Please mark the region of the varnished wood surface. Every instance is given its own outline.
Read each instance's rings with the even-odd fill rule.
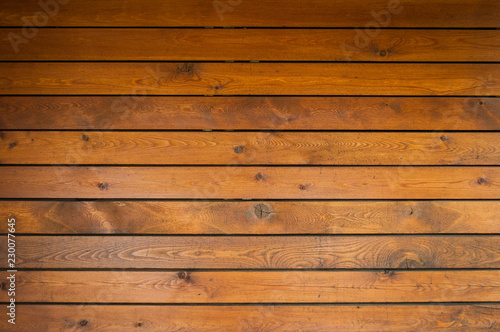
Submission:
[[[359,30],[353,29],[330,30],[318,29],[294,29],[290,30],[276,29],[127,29],[125,34],[122,29],[45,29],[29,42],[18,46],[20,51],[16,53],[12,47],[9,35],[19,33],[19,28],[5,29],[0,37],[0,60],[25,61],[53,60],[62,61],[144,60],[155,61],[192,61],[196,60],[209,61],[249,61],[253,60],[268,61],[453,61],[482,61],[491,62],[500,60],[500,32],[496,30],[380,30],[378,34],[365,40],[359,38]]]
[[[0,219],[16,218],[16,330],[21,331],[323,331],[454,331],[499,330],[500,296],[500,140],[500,51],[500,3],[488,0],[310,0],[271,1],[206,0],[18,0],[0,5]],[[0,302],[9,302],[7,235],[0,238]],[[0,330],[11,330],[4,314]]]
[[[82,271],[61,272],[57,271],[23,271],[17,273],[23,291],[16,299],[21,302],[34,302],[147,303],[318,303],[395,302],[406,302],[411,298],[411,302],[500,301],[500,271],[494,271],[366,271],[306,271],[262,272],[148,272],[108,271],[104,272]],[[1,301],[7,301],[6,291],[1,291],[0,296]],[[7,272],[2,272],[3,280],[7,276]]]
[[[31,166],[27,167],[3,166],[0,170],[1,198],[168,198],[191,199],[367,199],[500,199],[500,167],[434,167],[430,166],[416,167],[351,167],[347,166],[297,167],[231,167],[225,166],[139,167],[106,167],[50,166]]]
[[[500,214],[500,204],[496,201],[324,201],[243,201],[223,202],[161,201],[0,201],[0,216],[5,219],[14,218],[20,221],[17,225],[17,233],[34,234],[289,234],[385,234],[440,233],[444,234],[457,233],[500,233],[500,224],[497,219]]]
[[[0,159],[0,164],[112,164],[165,165],[183,164],[188,165],[339,165],[500,165],[500,146],[497,133],[407,133],[403,132],[393,133],[297,132],[290,133],[272,132],[248,132],[240,133],[218,132],[145,132],[62,132],[58,131],[40,132],[9,132],[0,132],[0,149],[3,153]]]
[[[23,62],[7,63],[0,63],[0,94],[15,95],[36,95],[40,94],[63,95],[122,94],[143,96],[144,95],[408,95],[491,96],[500,95],[500,64],[457,63],[447,64],[434,63],[430,64],[412,63],[278,63],[153,63],[53,62]]]
[[[444,305],[440,304],[424,305],[328,305],[324,306],[310,305],[288,306],[270,305],[262,306],[187,306],[169,305],[163,306],[125,305],[108,305],[104,306],[88,305],[19,305],[18,320],[24,322],[25,331],[66,331],[70,329],[84,329],[104,331],[135,331],[141,328],[151,331],[221,331],[237,331],[254,330],[277,331],[319,331],[323,332],[340,331],[407,331],[411,330],[440,331],[444,329],[451,329],[455,331],[475,331],[485,329],[494,330],[500,328],[500,324],[496,318],[500,310],[500,306],[496,304],[482,304],[478,305],[464,304]],[[0,320],[0,328],[20,331],[19,325],[12,329],[4,320]]]
[[[41,96],[35,97],[24,96],[0,97],[0,129],[53,129],[156,130],[164,129],[183,130],[191,129],[248,130],[434,130],[500,130],[500,102],[498,98],[424,97],[212,97],[162,97],[133,95],[120,97],[110,96],[62,97]]]
[[[498,22],[500,6],[496,1],[482,0],[424,0],[416,2],[409,0],[390,1],[384,0],[373,0],[368,3],[361,0],[344,0],[332,2],[328,0],[314,0],[305,2],[301,0],[281,1],[265,0],[243,1],[219,1],[214,5],[213,1],[195,0],[150,0],[146,5],[140,0],[109,0],[104,2],[97,0],[59,0],[60,5],[57,13],[44,22],[44,26],[92,26],[139,27],[143,26],[154,27],[275,27],[359,27],[364,28],[369,22],[371,27],[378,21],[372,14],[374,11],[380,25],[387,27],[468,27],[472,28],[489,27],[494,28],[499,26]],[[0,13],[1,26],[33,26],[21,20],[25,16],[31,23],[37,12],[41,11],[38,1],[30,0],[7,2],[3,4]]]
[[[399,268],[403,269],[470,268],[500,268],[500,236],[491,235],[461,236],[457,235],[383,236],[242,236],[235,237],[221,236],[72,236],[19,236],[17,238],[17,258],[16,267],[21,268],[56,268],[60,269],[75,268],[123,268],[216,269],[382,269]],[[2,253],[2,261],[1,266],[5,266],[7,259],[6,254]],[[1,239],[0,244],[2,248],[6,248],[6,239]]]

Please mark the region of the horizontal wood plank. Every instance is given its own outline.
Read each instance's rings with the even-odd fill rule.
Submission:
[[[204,167],[189,166],[177,167],[120,167],[34,166],[23,167],[3,166],[0,170],[0,198],[169,198],[192,199],[401,199],[500,199],[500,167],[432,167],[428,166],[416,167],[353,167],[343,166],[301,167],[238,167],[234,166]]]
[[[360,38],[361,34],[360,30],[350,29],[329,30],[319,29],[141,29],[45,29],[28,43],[17,47],[20,51],[16,53],[9,39],[11,35],[19,32],[18,28],[6,29],[0,37],[0,60],[27,61],[49,60],[54,61],[97,61],[118,60],[135,61],[139,60],[160,61],[223,61],[227,60],[240,61],[380,61],[500,61],[500,31],[496,30],[381,30],[368,41]]]
[[[0,133],[1,164],[97,164],[174,165],[178,164],[195,165],[390,165],[500,165],[500,133],[410,133],[400,132],[396,133],[294,132],[290,133],[272,132],[167,132],[71,132],[49,131],[43,132],[9,131]]]
[[[418,97],[210,97],[150,97],[129,96],[116,97],[110,96],[56,97],[0,96],[0,129],[75,129],[146,130],[151,129],[194,130],[198,129],[229,130],[263,130],[267,129],[280,130],[500,130],[500,99],[496,98]]]
[[[18,294],[15,301],[26,302],[51,302],[162,303],[327,303],[340,302],[345,303],[368,302],[443,302],[458,301],[462,302],[477,301],[484,302],[500,300],[500,271],[364,271],[297,271],[275,272],[141,272],[119,271],[100,272],[78,271],[67,272],[55,271],[23,271],[16,273]],[[7,291],[3,290],[0,294],[0,299],[3,303],[8,301]],[[3,280],[8,276],[8,272],[2,272]]]
[[[91,330],[108,331],[127,331],[142,328],[152,331],[177,331],[181,330],[212,331],[241,331],[252,330],[279,331],[316,331],[320,332],[341,331],[414,331],[418,330],[435,331],[450,328],[455,330],[500,329],[500,324],[495,317],[499,314],[500,306],[496,304],[464,305],[333,305],[321,306],[313,305],[283,306],[276,305],[254,306],[183,306],[169,305],[165,306],[129,305],[18,305],[17,319],[30,331],[61,331],[70,328],[87,327]],[[0,321],[0,329],[5,330],[17,330],[5,319]]]
[[[286,202],[274,201],[193,202],[187,201],[0,201],[0,216],[5,220],[12,218],[17,219],[16,232],[27,234],[223,234],[363,234],[462,233],[500,233],[500,224],[497,219],[500,214],[500,204],[496,201],[355,201],[294,201]]]
[[[166,1],[156,0],[148,1],[147,6],[141,0],[109,0],[104,2],[99,0],[57,0],[58,5],[45,9],[39,5],[38,1],[23,0],[4,3],[0,12],[0,21],[2,26],[34,26],[34,19],[39,25],[60,27],[68,26],[163,27],[281,27],[378,27],[498,27],[498,21],[500,6],[496,1],[482,0],[427,0],[415,2],[410,0],[391,1],[387,0],[373,0],[368,4],[361,0],[343,0],[332,2],[328,0],[312,0],[305,3],[301,0],[277,1],[272,0],[236,1],[172,0]]]
[[[62,95],[75,95],[109,94],[146,95],[409,95],[492,96],[500,95],[500,64],[446,64],[434,63],[430,64],[349,63],[153,63],[53,62],[21,62],[11,63],[0,63],[0,94],[15,95],[37,95],[41,94]]]
[[[392,235],[368,236],[288,236],[284,237],[268,236],[178,236],[172,237],[154,236],[25,236],[17,235],[16,240],[16,268],[23,268],[157,268],[180,269],[377,269],[401,268],[406,269],[451,268],[500,268],[500,236],[481,235],[475,236],[444,235],[396,236]],[[7,264],[6,236],[0,242],[1,248],[5,248],[1,255],[1,267]]]

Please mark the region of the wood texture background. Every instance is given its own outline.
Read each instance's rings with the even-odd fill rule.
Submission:
[[[453,331],[500,330],[500,31],[500,2],[485,0],[381,1],[161,0],[55,0],[45,7],[37,1],[21,0],[0,4],[0,219],[16,218],[17,317],[15,329],[4,316],[0,321],[1,331],[222,331]],[[0,304],[8,304],[7,261],[7,225],[0,232]]]

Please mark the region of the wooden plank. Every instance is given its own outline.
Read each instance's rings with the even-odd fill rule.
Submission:
[[[15,301],[30,302],[153,303],[311,303],[404,302],[447,302],[454,301],[467,302],[478,301],[483,302],[500,300],[500,271],[355,271],[313,271],[259,272],[181,272],[79,271],[21,271],[16,273],[18,294]],[[7,292],[0,292],[1,302],[8,302]],[[7,280],[8,272],[1,271],[2,280]]]
[[[5,3],[0,12],[0,21],[2,26],[71,26],[166,27],[193,27],[212,27],[216,26],[233,27],[381,27],[498,27],[500,9],[497,1],[481,0],[425,0],[416,2],[409,0],[390,1],[386,0],[374,0],[369,3],[359,0],[340,0],[333,2],[326,0],[312,0],[305,3],[301,0],[277,1],[269,0],[239,1],[170,0],[166,1],[156,0],[148,1],[146,6],[141,0],[111,0],[105,1],[93,0],[79,1],[57,0],[59,4],[45,9],[36,0],[24,0]]]
[[[60,268],[135,268],[202,269],[381,269],[400,268],[404,269],[455,268],[500,268],[500,236],[478,235],[474,236],[468,235],[398,236],[390,235],[368,236],[218,236],[30,236],[17,235],[16,240],[16,268]],[[7,264],[6,249],[1,254],[1,267]],[[0,240],[1,248],[6,248],[6,237]]]
[[[28,234],[225,234],[388,234],[437,233],[447,234],[468,233],[500,233],[500,224],[498,220],[500,213],[500,204],[496,201],[292,201],[285,202],[275,201],[236,201],[230,202],[210,201],[206,202],[184,201],[0,201],[0,216],[5,220],[12,218],[17,219],[16,232]]]
[[[340,166],[326,167],[198,167],[194,166],[172,167],[104,167],[36,166],[23,167],[3,166],[0,170],[0,198],[169,198],[192,199],[380,199],[500,199],[500,167],[354,167]]]
[[[497,80],[500,75],[500,64],[447,64],[435,63],[429,64],[387,63],[143,63],[65,62],[61,63],[45,62],[21,62],[13,63],[5,62],[0,64],[0,94],[19,95],[50,94],[54,95],[75,94],[82,95],[101,94],[155,95],[411,95],[488,96],[500,95],[500,84]]]
[[[269,129],[280,130],[500,130],[500,98],[418,97],[213,97],[155,97],[123,96],[119,98],[111,96],[63,97],[24,97],[0,97],[0,129],[93,129],[138,130],[161,129],[186,130],[190,129],[249,130]]]
[[[0,38],[0,60],[22,61],[36,61],[40,60],[61,61],[145,60],[156,61],[200,61],[223,60],[246,61],[256,60],[265,61],[451,61],[500,61],[500,31],[496,30],[382,30],[368,42],[359,39],[359,30],[351,29],[326,30],[322,29],[144,29],[46,29],[27,44],[18,46],[20,52],[15,53],[8,35],[19,33],[18,27],[4,30]]]
[[[364,133],[326,132],[142,132],[75,132],[47,131],[43,132],[17,131],[0,132],[1,164],[99,164],[174,165],[178,164],[195,165],[378,165],[500,165],[500,133],[411,133],[399,132],[395,133],[377,132]]]
[[[449,328],[456,330],[499,329],[500,325],[497,318],[500,308],[497,304],[434,305],[332,305],[320,306],[314,305],[282,306],[278,305],[250,306],[199,306],[169,305],[165,306],[129,305],[18,305],[17,319],[27,331],[60,331],[72,328],[82,328],[87,326],[89,330],[102,331],[128,331],[142,327],[150,331],[245,331],[254,330],[277,331],[317,331],[322,332],[341,331],[434,331]],[[15,330],[5,319],[0,321],[0,330]]]

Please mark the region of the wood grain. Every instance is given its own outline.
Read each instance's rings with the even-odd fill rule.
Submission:
[[[500,236],[443,235],[397,236],[392,235],[368,236],[290,236],[283,237],[267,236],[126,236],[25,236],[17,235],[16,240],[16,268],[63,268],[134,268],[203,269],[385,269],[397,268],[406,269],[453,268],[500,268]],[[5,249],[1,254],[1,266],[5,267],[7,261]],[[0,241],[1,249],[6,247],[6,236]]]
[[[213,1],[195,0],[172,0],[166,1],[156,0],[148,1],[147,6],[141,0],[112,0],[104,1],[95,0],[77,1],[59,0],[58,12],[45,22],[41,16],[39,20],[47,26],[63,27],[70,26],[160,27],[330,27],[373,27],[377,20],[375,15],[382,26],[395,27],[498,27],[499,5],[496,1],[482,0],[423,0],[416,2],[409,0],[390,1],[386,0],[373,0],[367,5],[366,1],[358,0],[341,0],[333,2],[328,0],[312,0],[305,3],[301,0],[278,1],[270,0],[238,1],[219,1],[215,7]],[[41,9],[37,1],[24,0],[4,3],[0,12],[0,21],[2,26],[33,26],[33,18]]]
[[[21,62],[11,63],[0,63],[0,94],[17,95],[36,95],[41,94],[64,95],[120,94],[135,95],[408,95],[493,96],[500,95],[500,64],[461,64],[359,63],[152,63],[54,62]]]
[[[500,310],[500,306],[496,304],[465,305],[329,305],[325,306],[309,305],[287,306],[274,305],[256,306],[221,306],[131,305],[18,305],[18,319],[28,331],[64,331],[70,329],[83,329],[82,325],[90,330],[107,331],[130,331],[142,328],[152,331],[247,331],[251,330],[266,331],[316,331],[320,332],[343,331],[440,331],[447,328],[457,331],[466,331],[486,329],[497,330],[500,326],[495,318]],[[0,329],[5,330],[19,330],[19,326],[13,328],[4,320],[0,320]]]
[[[17,331],[62,331],[69,330],[134,331],[141,328],[153,331],[330,331],[499,330],[500,296],[500,110],[500,3],[488,0],[341,0],[282,1],[262,0],[105,0],[19,0],[1,4],[0,18],[0,219],[16,218],[16,281]],[[0,238],[0,302],[8,304],[7,237]],[[12,329],[6,319],[1,319],[0,331]]]
[[[496,201],[306,201],[273,202],[269,201],[197,202],[193,201],[0,201],[0,217],[6,220],[12,218],[18,220],[15,232],[29,234],[224,234],[385,234],[439,233],[443,234],[464,233],[500,233],[500,224],[497,219],[500,214],[500,204]]]
[[[22,96],[0,97],[0,129],[54,129],[110,129],[141,130],[162,129],[185,130],[189,129],[250,130],[272,129],[277,130],[500,130],[500,100],[496,98],[418,97],[210,97],[155,97],[123,96],[118,98],[113,96],[59,97],[42,96],[36,97]]]
[[[0,198],[169,198],[192,199],[387,199],[500,199],[500,167],[352,167],[345,166],[301,167],[198,167],[194,166],[170,167],[117,167],[31,166],[27,167],[1,166],[0,171]]]
[[[0,133],[1,164],[100,164],[173,165],[177,164],[196,165],[379,165],[500,165],[500,133],[411,133],[399,132],[395,133],[295,132],[238,132],[62,132],[58,131],[52,132],[9,131]]]
[[[350,29],[329,30],[319,29],[128,29],[45,29],[28,43],[19,46],[20,52],[15,53],[8,35],[20,33],[18,27],[4,30],[0,38],[0,60],[27,61],[49,60],[54,61],[87,61],[120,60],[135,61],[139,60],[160,61],[205,61],[218,60],[249,61],[253,60],[268,61],[435,61],[500,61],[500,32],[496,30],[382,30],[368,42],[360,38],[360,30]]]
[[[500,271],[423,271],[419,272],[393,271],[370,271],[350,272],[328,271],[245,272],[141,272],[119,271],[94,272],[84,271],[21,271],[16,274],[19,293],[15,300],[22,302],[33,302],[150,303],[316,303],[402,302],[425,302],[478,301],[483,302],[500,300]],[[7,291],[3,290],[0,294],[0,300],[4,302],[8,301]],[[2,272],[3,280],[8,276],[8,272]]]

